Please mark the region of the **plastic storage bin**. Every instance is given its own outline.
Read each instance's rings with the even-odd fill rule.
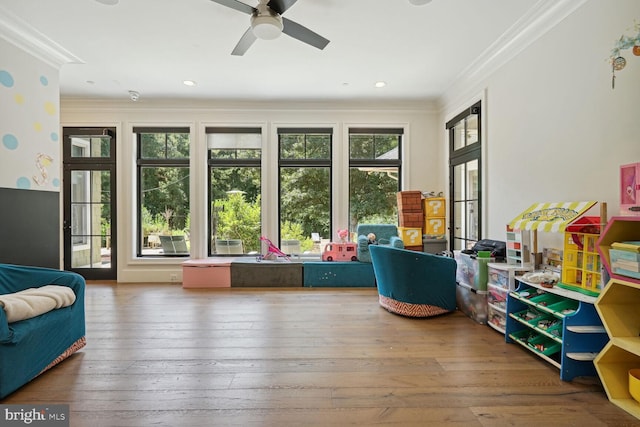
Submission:
[[[493,258],[481,258],[455,251],[454,256],[457,263],[456,281],[467,284],[477,290],[486,291],[487,289],[488,273],[488,264],[496,260]]]
[[[488,312],[487,297],[488,291],[484,291],[478,290],[464,283],[458,282],[456,288],[456,300],[458,308],[469,317],[481,324],[487,324]]]

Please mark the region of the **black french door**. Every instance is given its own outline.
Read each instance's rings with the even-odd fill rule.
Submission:
[[[115,218],[116,206],[115,190],[116,186],[116,129],[100,127],[93,128],[65,127],[63,131],[63,191],[64,269],[81,274],[87,280],[115,280],[117,276],[117,256],[116,234],[117,226]]]

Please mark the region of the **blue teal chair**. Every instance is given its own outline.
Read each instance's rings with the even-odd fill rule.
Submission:
[[[377,283],[380,305],[390,312],[410,317],[429,317],[451,312],[456,310],[456,263],[454,259],[443,256],[397,248],[387,246],[371,245],[370,250],[374,273]]]
[[[404,248],[404,244],[402,240],[398,235],[398,230],[396,225],[392,224],[359,224],[357,227],[357,257],[360,262],[371,262],[371,258],[369,250],[369,245],[367,236],[370,232],[376,234],[377,245],[390,246],[398,248]]]
[[[85,309],[84,305],[85,281],[81,276],[75,273],[47,268],[0,264],[0,295],[7,294],[48,285],[68,286],[75,293],[76,299],[72,305],[51,311],[33,318],[8,323],[4,309],[0,308],[0,400],[83,347],[85,343]]]

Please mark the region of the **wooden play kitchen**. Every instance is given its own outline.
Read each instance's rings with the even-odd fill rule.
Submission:
[[[596,245],[602,223],[606,222],[606,204],[600,204],[600,217],[583,217],[597,202],[567,202],[563,203],[537,203],[531,206],[512,221],[508,226],[507,255],[508,264],[522,268],[537,265],[537,231],[556,232],[564,233],[564,246],[565,256],[562,266],[562,280],[549,286],[538,272],[515,277],[516,289],[507,294],[505,336],[507,343],[517,343],[560,370],[560,379],[569,381],[578,376],[597,376],[593,361],[608,341],[608,336],[594,305],[601,288],[599,253]],[[533,233],[533,238],[529,237],[526,233]]]

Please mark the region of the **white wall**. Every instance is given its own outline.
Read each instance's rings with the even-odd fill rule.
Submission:
[[[58,70],[0,38],[0,187],[27,190],[60,191],[60,140],[58,131],[59,125],[59,95]]]
[[[457,102],[468,93],[479,94],[468,98],[468,105],[484,95],[483,110],[485,126],[484,143],[486,156],[483,160],[484,173],[485,220],[483,237],[505,240],[505,224],[534,202],[593,200],[608,202],[609,217],[619,212],[619,165],[640,161],[640,58],[628,50],[622,52],[627,60],[627,67],[617,73],[616,88],[611,89],[611,67],[607,61],[615,42],[622,34],[635,35],[631,28],[635,20],[640,20],[640,2],[636,0],[590,0],[490,76],[461,87],[452,88],[443,98],[442,123],[467,105]],[[446,135],[441,131],[441,144],[446,146]],[[557,236],[546,236],[553,244],[557,244]]]
[[[277,176],[276,128],[284,126],[318,126],[334,128],[334,187],[333,222],[334,230],[348,227],[348,165],[344,158],[348,153],[348,128],[355,126],[378,127],[401,127],[405,129],[403,153],[403,189],[428,190],[444,190],[446,185],[443,147],[437,141],[437,113],[433,105],[412,103],[388,105],[341,104],[268,104],[167,101],[141,100],[137,102],[95,101],[63,99],[61,103],[61,126],[115,126],[117,130],[117,158],[118,282],[169,281],[170,274],[181,274],[179,259],[136,259],[134,247],[135,224],[134,220],[135,200],[135,143],[132,139],[132,127],[137,126],[190,126],[192,130],[192,163],[191,184],[192,192],[191,233],[192,257],[206,257],[206,141],[204,132],[205,126],[262,126],[266,140],[263,154],[267,159],[267,166],[263,172],[267,184],[263,186],[263,230],[268,236],[277,234],[277,208],[276,204]]]

